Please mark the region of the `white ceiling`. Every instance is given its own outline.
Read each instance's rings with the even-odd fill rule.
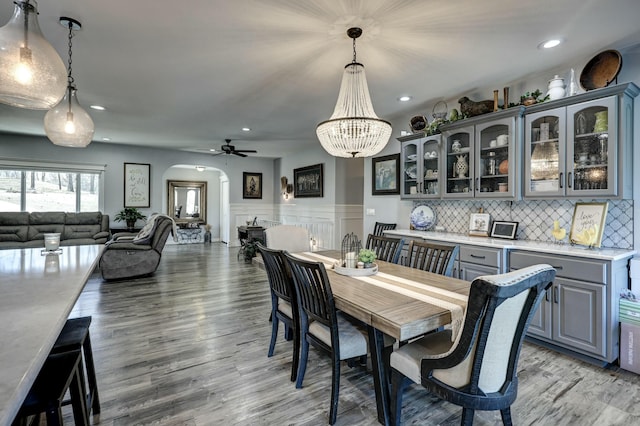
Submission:
[[[240,149],[257,149],[257,156],[278,157],[317,143],[315,126],[330,116],[336,101],[343,67],[352,60],[352,44],[345,32],[350,26],[360,26],[365,31],[357,43],[358,61],[364,63],[376,114],[385,119],[416,115],[420,110],[419,105],[467,93],[475,88],[514,80],[529,74],[566,64],[571,58],[589,57],[606,48],[622,49],[640,42],[640,0],[546,0],[526,1],[504,0],[231,0],[112,0],[106,1],[60,0],[39,2],[39,22],[46,37],[55,46],[66,64],[67,32],[58,22],[60,15],[78,19],[84,27],[73,38],[73,71],[81,104],[89,111],[96,125],[95,144],[109,137],[112,143],[200,150],[219,147],[227,137]],[[44,111],[30,111],[0,105],[0,132],[42,135]],[[541,51],[536,45],[552,37],[562,37],[567,41],[555,50]],[[0,8],[0,26],[8,21],[14,9],[11,1],[5,0]],[[413,96],[413,102],[401,103],[396,99],[405,94]],[[103,112],[88,109],[92,103],[106,106]],[[253,131],[242,132],[244,125]]]

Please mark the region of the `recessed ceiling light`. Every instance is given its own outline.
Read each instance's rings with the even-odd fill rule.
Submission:
[[[406,96],[400,96],[398,99],[398,101],[403,102],[407,102],[411,100],[413,98],[410,96],[404,95]]]
[[[248,132],[252,130],[248,127],[244,127],[243,126],[242,131]]]
[[[561,44],[562,40],[560,39],[549,39],[551,40],[547,40],[541,43],[538,47],[542,49],[547,49],[555,47]]]
[[[104,111],[105,109],[105,107],[98,105],[92,105],[89,107],[95,110]]]
[[[196,170],[200,172],[204,171],[206,167],[204,166],[197,165],[196,167],[195,165]]]
[[[216,150],[217,149],[212,149],[214,148],[208,150],[211,152],[215,152]]]
[[[111,141],[111,138],[107,137],[103,137],[102,140],[105,141]]]

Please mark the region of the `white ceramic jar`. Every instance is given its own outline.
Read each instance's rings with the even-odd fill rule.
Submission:
[[[547,95],[549,96],[550,100],[554,100],[559,99],[564,97],[566,93],[565,88],[564,79],[555,74],[554,78],[549,81],[548,90]]]

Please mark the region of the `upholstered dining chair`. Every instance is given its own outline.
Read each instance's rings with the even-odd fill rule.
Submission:
[[[385,230],[395,230],[397,225],[394,223],[389,223],[375,222],[373,235],[379,236],[383,236]]]
[[[310,238],[308,230],[302,227],[291,225],[276,225],[265,230],[266,246],[273,249],[285,250],[291,253],[300,252],[305,252],[310,251]]]
[[[370,233],[367,238],[366,248],[375,252],[376,254],[376,258],[383,261],[394,263],[398,263],[403,245],[403,238],[395,238],[383,236],[377,236]]]
[[[475,410],[500,410],[503,424],[512,425],[510,407],[517,397],[517,363],[524,336],[531,319],[547,289],[552,285],[556,271],[551,265],[540,264],[504,274],[478,277],[472,282],[462,330],[452,341],[451,329],[429,334],[417,340],[400,347],[391,354],[390,361],[392,378],[391,391],[391,412],[396,425],[400,425],[403,389],[412,382],[418,383],[439,397],[463,408],[461,425],[472,425]]]
[[[274,351],[280,320],[284,325],[284,333],[287,340],[293,339],[293,349],[291,375],[291,381],[295,381],[298,369],[300,348],[299,319],[299,315],[293,280],[288,264],[282,250],[275,250],[264,247],[261,243],[256,244],[258,250],[261,254],[267,274],[270,287],[272,310],[271,308],[272,331],[268,353],[268,357],[272,356]]]
[[[300,314],[301,355],[297,375],[296,388],[301,388],[304,379],[309,349],[309,344],[329,354],[332,360],[332,386],[329,419],[330,425],[336,422],[339,393],[340,371],[340,361],[366,357],[367,351],[366,329],[351,322],[347,316],[336,310],[332,291],[324,265],[320,262],[309,262],[296,258],[285,252],[293,276]]]
[[[409,245],[407,259],[407,266],[446,276],[452,276],[454,268],[455,261],[458,256],[459,250],[459,245],[451,245],[439,244],[423,241],[410,240]]]

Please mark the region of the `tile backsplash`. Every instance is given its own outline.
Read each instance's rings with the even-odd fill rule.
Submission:
[[[566,229],[568,235],[571,225],[575,202],[581,202],[608,201],[608,211],[601,246],[608,248],[633,249],[633,200],[538,200],[516,201],[482,200],[438,200],[436,201],[414,201],[413,206],[427,205],[434,209],[436,216],[436,225],[444,227],[449,232],[467,234],[469,227],[469,216],[472,212],[476,212],[482,207],[485,213],[489,213],[492,220],[519,222],[517,239],[547,242],[554,242],[551,232],[554,220],[559,220],[560,226]]]

